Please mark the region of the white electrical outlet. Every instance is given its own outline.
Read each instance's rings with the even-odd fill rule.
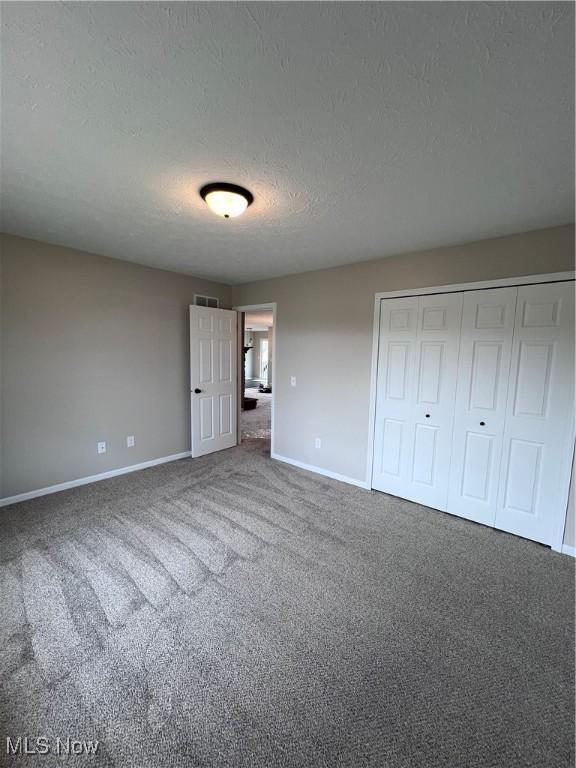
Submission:
[[[128,448],[136,446],[135,445],[135,438],[132,434],[132,436],[127,436],[126,440],[126,444]]]
[[[292,387],[296,387],[296,376],[291,376],[290,383],[290,384]]]
[[[315,438],[315,447],[316,449],[320,449],[321,447],[321,439],[319,438]]]
[[[106,448],[106,443],[107,442],[103,441],[102,442],[98,442],[97,447],[98,454],[102,454],[106,453],[107,447]]]

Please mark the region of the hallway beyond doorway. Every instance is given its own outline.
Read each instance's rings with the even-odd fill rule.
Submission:
[[[241,439],[271,439],[271,420],[272,394],[260,392],[258,388],[245,388],[245,397],[257,399],[257,404],[255,408],[243,411],[241,415]]]
[[[274,387],[275,327],[276,304],[263,304],[235,307],[240,312],[239,337],[243,342],[243,353],[242,362],[239,372],[239,388],[242,408],[239,412],[238,433],[239,442],[256,439],[265,440],[273,453],[275,400]]]

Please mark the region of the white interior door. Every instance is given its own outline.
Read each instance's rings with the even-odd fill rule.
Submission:
[[[207,308],[192,305],[190,309],[190,371],[191,393],[191,434],[192,456],[196,457],[237,445],[237,315],[235,311]]]
[[[442,294],[381,301],[381,313],[374,457],[372,487],[442,510],[446,509],[447,502],[462,305],[462,293]]]
[[[572,453],[574,409],[574,282],[524,286],[518,289],[518,295],[503,451],[503,467],[500,481],[496,527],[550,545],[558,540],[565,517],[568,469]]]
[[[447,511],[493,527],[495,521],[505,421],[517,292],[516,286],[489,290],[465,292],[463,309],[451,470]]]

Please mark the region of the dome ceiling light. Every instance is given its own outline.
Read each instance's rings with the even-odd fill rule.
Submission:
[[[244,188],[233,184],[222,182],[218,182],[204,185],[200,190],[200,195],[210,209],[217,215],[227,219],[241,215],[246,209],[253,202],[254,198],[250,192]]]

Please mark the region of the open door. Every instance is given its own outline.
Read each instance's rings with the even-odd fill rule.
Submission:
[[[237,442],[237,415],[238,401],[237,378],[237,315],[235,311],[208,308],[192,305],[190,309],[190,371],[191,393],[191,446],[192,458],[235,446]]]

